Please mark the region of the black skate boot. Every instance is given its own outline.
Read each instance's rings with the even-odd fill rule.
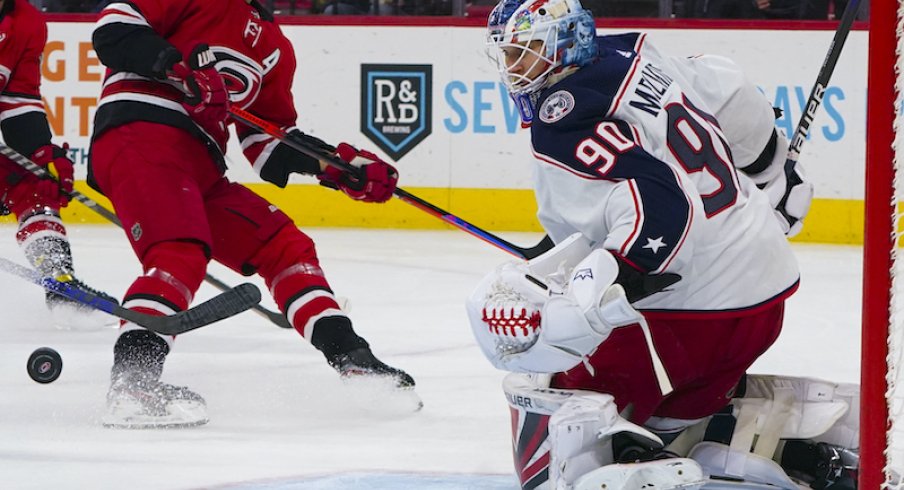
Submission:
[[[107,397],[107,411],[102,420],[104,427],[129,429],[174,428],[198,426],[208,422],[206,403],[201,396],[185,387],[175,386],[159,381],[165,357],[169,349],[165,341],[154,333],[144,330],[133,330],[121,334],[114,348],[114,365],[111,372],[111,384]]]
[[[368,343],[354,332],[349,318],[342,316],[320,318],[315,323],[311,340],[312,345],[322,352],[330,366],[337,370],[343,379],[364,378],[386,378],[392,380],[396,388],[407,390],[413,389],[415,385],[413,378],[403,371],[389,366],[377,359],[373,354]]]
[[[99,310],[47,290],[45,299],[48,310],[52,313],[55,323],[64,327],[75,329],[84,329],[97,328],[116,324],[118,319]],[[119,305],[120,303],[115,297],[90,287],[70,274],[63,274],[53,278],[82,291],[92,294],[106,301]]]
[[[51,278],[97,296],[104,300],[119,304],[117,299],[107,294],[89,287],[74,276],[73,261],[69,244],[65,237],[55,236],[49,236],[30,240],[24,247],[25,256],[29,261],[42,276]],[[47,290],[46,295],[46,304],[56,324],[65,328],[78,329],[96,329],[108,325],[114,325],[118,322],[116,318],[101,311]]]
[[[416,386],[413,378],[405,372],[387,365],[376,358],[368,347],[363,347],[346,353],[338,354],[328,359],[328,363],[344,378],[352,378],[362,376],[391,378],[394,382],[397,389],[412,389]]]
[[[813,489],[848,490],[857,490],[857,471],[859,467],[859,455],[854,451],[838,446],[826,443],[803,440],[790,440],[785,442],[780,463],[789,476],[807,484]]]

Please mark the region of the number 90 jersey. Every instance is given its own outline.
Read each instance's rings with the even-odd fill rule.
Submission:
[[[601,59],[561,79],[540,94],[530,136],[537,163],[535,186],[541,224],[556,243],[577,231],[647,273],[673,272],[683,276],[680,282],[635,304],[639,309],[689,312],[742,311],[785,298],[795,290],[799,276],[797,264],[765,194],[735,168],[752,163],[767,145],[774,129],[773,107],[728,59],[710,56],[684,59],[662,57],[641,33],[598,37]]]

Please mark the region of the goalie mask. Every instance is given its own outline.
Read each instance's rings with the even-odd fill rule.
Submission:
[[[595,25],[591,13],[582,7],[578,0],[502,0],[489,15],[487,41],[487,54],[500,72],[502,81],[515,101],[524,123],[529,124],[533,118],[533,108],[535,99],[541,90],[549,85],[553,75],[563,73],[567,68],[584,66],[596,58]]]

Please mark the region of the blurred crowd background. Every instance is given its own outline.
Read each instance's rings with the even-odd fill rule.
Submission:
[[[804,20],[832,20],[841,14],[848,0],[582,0],[582,4],[598,17],[649,18],[767,19]],[[259,0],[277,15],[374,15],[463,16],[485,18],[497,0]],[[61,13],[96,13],[113,0],[29,0],[44,12]],[[867,20],[868,4],[859,11],[858,20]]]

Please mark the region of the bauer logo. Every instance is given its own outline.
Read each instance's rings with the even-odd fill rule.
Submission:
[[[432,65],[409,65],[361,64],[361,131],[382,150],[396,161],[409,152],[431,133],[432,109]]]

